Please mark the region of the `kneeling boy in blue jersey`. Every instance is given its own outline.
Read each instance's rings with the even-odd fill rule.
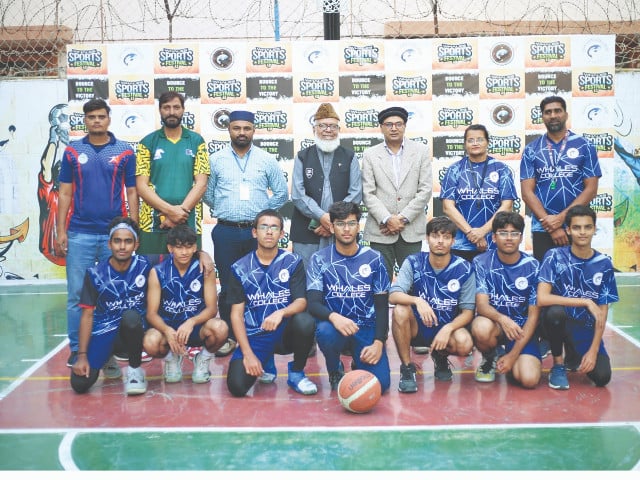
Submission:
[[[426,235],[429,251],[411,255],[403,262],[395,282],[390,289],[389,301],[396,306],[392,315],[392,333],[401,362],[399,391],[403,393],[413,393],[417,391],[416,368],[410,357],[411,342],[429,346],[434,364],[434,377],[441,381],[451,381],[453,376],[447,355],[467,356],[473,348],[473,341],[467,326],[472,319],[475,306],[475,279],[471,265],[467,260],[451,254],[457,229],[455,225],[448,217],[434,217],[426,225]]]
[[[317,320],[316,336],[318,345],[325,357],[331,390],[336,390],[344,373],[344,367],[340,359],[341,350],[348,349],[352,354],[354,368],[366,370],[374,374],[380,382],[383,393],[390,387],[390,368],[386,348],[386,341],[388,334],[388,293],[390,282],[383,258],[379,252],[367,246],[360,246],[358,242],[361,213],[359,205],[352,202],[339,201],[332,204],[329,210],[332,231],[336,243],[314,253],[307,269],[307,293],[309,301],[309,311]]]
[[[609,305],[619,300],[612,262],[610,258],[591,248],[591,241],[596,232],[596,213],[585,205],[577,205],[570,208],[565,216],[566,232],[571,241],[569,246],[554,248],[546,253],[540,269],[537,297],[541,312],[542,332],[544,337],[549,340],[554,364],[549,375],[549,386],[554,389],[567,390],[569,386],[563,355],[563,344],[565,351],[575,351],[581,358],[576,369],[585,374],[599,387],[607,385],[611,378],[611,363],[602,339],[606,323]]]
[[[306,395],[317,394],[317,386],[307,378],[304,372],[307,357],[314,340],[314,320],[305,310],[307,305],[305,288],[306,279],[302,260],[299,255],[280,249],[278,244],[284,233],[283,218],[276,210],[268,209],[257,213],[251,233],[257,241],[257,249],[241,258],[232,265],[228,281],[227,299],[231,305],[231,321],[233,330],[239,346],[234,352],[229,365],[227,380],[228,389],[233,396],[244,397],[258,378],[262,384],[275,382],[277,374],[274,362],[274,353],[287,354],[293,352],[293,361],[288,364],[288,385],[297,392]]]
[[[147,385],[141,365],[142,343],[144,332],[143,327],[146,305],[147,279],[150,267],[145,256],[133,255],[138,245],[138,226],[130,217],[116,217],[109,226],[109,238],[108,245],[112,253],[109,259],[87,269],[80,299],[81,315],[78,358],[72,367],[70,380],[72,388],[78,393],[85,393],[97,380],[100,369],[104,368],[105,378],[119,378],[122,374],[113,354],[114,346],[120,339],[129,356],[129,365],[125,386],[125,390],[128,395],[142,394],[146,392]]]
[[[519,250],[525,224],[523,219],[517,212],[502,212],[496,214],[492,222],[492,238],[496,247],[474,258],[473,262],[476,278],[476,305],[477,315],[472,323],[471,330],[476,348],[482,353],[483,359],[475,374],[476,382],[491,382],[495,380],[495,372],[508,373],[521,385],[526,388],[534,388],[539,382],[541,374],[541,354],[535,333],[538,323],[539,309],[536,305],[539,263],[534,257]],[[498,359],[496,349],[497,345],[505,345],[506,354]]]
[[[151,327],[144,336],[144,350],[154,358],[164,358],[163,372],[165,382],[173,383],[182,381],[182,363],[188,347],[205,347],[193,359],[194,366],[192,376],[193,383],[207,383],[210,379],[209,362],[213,355],[226,341],[228,334],[228,328],[225,322],[215,317],[217,313],[217,293],[215,275],[205,275],[201,272],[199,259],[196,232],[186,224],[180,224],[172,228],[167,234],[167,244],[170,255],[158,265],[154,266],[149,275],[147,319]]]

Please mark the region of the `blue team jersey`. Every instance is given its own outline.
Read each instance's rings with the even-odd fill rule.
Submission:
[[[92,335],[99,335],[115,330],[119,328],[123,313],[127,310],[135,310],[144,318],[146,311],[147,278],[151,267],[145,256],[134,255],[127,271],[119,272],[110,265],[109,260],[101,262],[87,270],[79,304],[83,308],[94,308]]]
[[[341,255],[336,249],[335,245],[331,245],[316,252],[312,256],[307,271],[307,290],[314,290],[322,292],[325,305],[332,311],[340,314],[352,320],[360,327],[369,327],[374,328],[376,323],[374,301],[374,295],[388,292],[390,285],[390,280],[380,252],[367,247],[359,247],[357,252],[352,256]]]
[[[517,194],[511,169],[505,164],[490,157],[484,162],[475,163],[465,157],[448,167],[441,184],[440,198],[455,201],[456,206],[470,226],[476,228],[484,225],[496,212],[504,200],[517,200]],[[462,231],[458,230],[453,248],[461,250],[476,250],[476,246],[468,240]],[[494,247],[490,232],[486,237],[489,248]]]
[[[509,317],[521,327],[525,324],[528,317],[528,309],[530,305],[536,305],[539,263],[534,257],[520,251],[520,258],[515,264],[505,264],[499,259],[497,250],[493,250],[484,253],[474,258],[473,265],[475,272],[477,293],[489,295],[489,304],[499,312]]]
[[[255,251],[251,252],[234,263],[230,270],[242,287],[245,302],[244,319],[247,335],[251,336],[262,332],[261,325],[265,318],[274,312],[290,305],[298,296],[292,283],[295,279],[294,273],[299,268],[303,278],[304,272],[301,266],[301,257],[294,253],[279,249],[276,256],[268,266],[260,263]],[[233,303],[238,303],[236,298],[228,300]]]
[[[161,287],[161,298],[158,313],[163,319],[167,325],[175,329],[188,319],[196,315],[206,308],[204,297],[204,277],[200,270],[200,262],[194,258],[185,273],[182,277],[173,262],[173,255],[169,255],[164,261],[154,267]]]
[[[551,284],[552,289],[551,293],[568,298],[589,298],[599,305],[604,305],[619,301],[613,266],[610,258],[594,250],[594,255],[588,259],[583,259],[575,256],[571,251],[571,246],[552,248],[546,253],[540,268],[539,281]],[[565,307],[567,314],[589,328],[594,328],[594,319],[585,307]]]
[[[69,143],[64,152],[59,178],[62,183],[73,183],[73,200],[71,206],[72,213],[68,231],[95,234],[109,234],[108,227],[113,218],[117,216],[127,216],[126,201],[126,187],[135,187],[135,177],[136,159],[132,148],[125,142],[118,140],[110,133],[110,142],[103,146],[96,147],[89,143],[88,137]]]
[[[520,164],[520,180],[536,179],[534,193],[549,214],[557,214],[567,208],[584,189],[584,179],[602,176],[595,148],[584,138],[568,130],[566,138],[556,144],[545,134],[526,145]],[[544,228],[536,217],[532,215],[532,232],[544,232]]]
[[[405,261],[412,270],[413,280],[411,289],[408,294],[414,296],[418,296],[428,302],[438,319],[439,326],[449,323],[459,314],[459,309],[463,287],[469,280],[473,280],[473,271],[471,263],[460,257],[452,255],[449,264],[442,270],[438,272],[430,265],[428,252],[421,252],[407,256]]]

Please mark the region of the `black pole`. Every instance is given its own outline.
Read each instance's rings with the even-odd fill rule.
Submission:
[[[340,14],[339,9],[335,1],[327,0],[323,0],[323,11],[324,33],[324,40],[340,40]]]

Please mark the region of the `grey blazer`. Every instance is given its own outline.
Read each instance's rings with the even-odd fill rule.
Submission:
[[[398,235],[384,235],[380,232],[379,223],[391,214],[399,214],[407,218],[410,222],[400,234],[406,242],[420,242],[425,238],[426,222],[426,214],[425,209],[432,193],[432,167],[428,149],[424,144],[405,138],[401,166],[399,186],[396,182],[392,162],[384,142],[364,150],[362,164],[363,200],[368,210],[364,231],[365,241],[387,244],[395,243],[398,239]]]

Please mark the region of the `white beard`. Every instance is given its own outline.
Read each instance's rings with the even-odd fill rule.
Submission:
[[[340,146],[340,142],[339,138],[331,140],[326,140],[319,137],[315,135],[315,143],[318,148],[323,152],[328,153],[332,153]]]

